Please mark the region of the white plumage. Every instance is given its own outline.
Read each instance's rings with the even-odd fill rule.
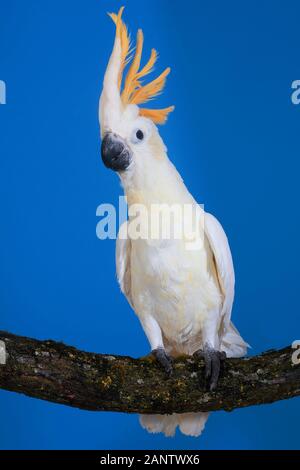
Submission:
[[[240,357],[246,354],[247,346],[233,325],[230,320],[234,294],[234,270],[227,238],[219,222],[210,214],[205,213],[205,230],[206,240],[202,250],[192,251],[186,249],[183,241],[165,241],[118,239],[116,251],[116,266],[118,279],[121,289],[138,316],[149,341],[152,350],[163,346],[172,357],[184,353],[190,355],[208,343],[215,349],[226,352],[227,357]],[[204,428],[209,413],[187,413],[169,416],[153,415],[140,417],[141,424],[150,432],[164,432],[167,437],[173,435],[177,425],[184,434],[198,436]],[[169,191],[172,192],[173,184],[168,184]],[[122,232],[127,229],[122,227]]]
[[[189,250],[186,238],[176,239],[167,239],[161,236],[156,239],[148,238],[143,239],[123,238],[133,217],[121,229],[116,248],[116,270],[121,289],[139,318],[152,350],[165,350],[171,357],[183,353],[191,355],[199,350],[207,348],[212,351],[224,351],[230,358],[246,355],[247,345],[230,321],[234,294],[234,271],[231,254],[226,235],[221,225],[211,214],[205,213],[189,192],[177,171],[168,158],[165,146],[152,120],[140,115],[140,110],[136,104],[124,103],[120,96],[120,71],[122,67],[122,26],[120,13],[115,18],[117,33],[113,50],[105,76],[99,111],[102,136],[110,136],[106,147],[103,151],[105,164],[118,171],[128,201],[129,210],[139,203],[149,210],[153,204],[178,205],[182,207],[189,205],[202,215],[204,231],[200,233],[202,243],[200,249]],[[140,420],[143,427],[152,432],[164,432],[166,436],[173,435],[177,425],[184,434],[198,436],[204,428],[208,413],[185,413],[185,414],[142,416]],[[107,161],[113,148],[113,162]],[[123,159],[125,152],[128,160],[125,168]],[[116,145],[124,150],[116,154]],[[118,170],[118,157],[123,166]],[[182,223],[185,230],[187,222],[185,218]],[[142,140],[136,137],[142,135]]]

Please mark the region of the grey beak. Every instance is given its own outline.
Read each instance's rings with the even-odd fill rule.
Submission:
[[[101,154],[103,162],[106,167],[118,172],[125,171],[131,163],[131,152],[124,139],[117,135],[111,132],[107,132],[102,140],[101,149]]]

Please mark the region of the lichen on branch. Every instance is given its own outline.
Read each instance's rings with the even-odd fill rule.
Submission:
[[[7,358],[6,364],[0,364],[0,388],[24,394],[28,396],[87,410],[102,411],[117,411],[133,413],[165,413],[225,410],[229,411],[236,408],[268,403],[300,395],[300,366],[292,363],[293,348],[289,347],[279,350],[271,350],[257,356],[238,359],[226,359],[223,365],[217,390],[209,393],[204,377],[204,361],[188,357],[180,357],[174,361],[174,371],[171,377],[167,377],[159,365],[151,355],[139,359],[123,356],[89,353],[64,344],[49,340],[41,341],[0,331],[0,340],[5,343]]]

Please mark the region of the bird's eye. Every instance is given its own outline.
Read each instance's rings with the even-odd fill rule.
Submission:
[[[146,132],[141,130],[141,128],[135,128],[132,132],[131,137],[130,139],[132,143],[137,145],[145,141],[147,137],[147,133]]]
[[[144,135],[144,134],[140,129],[136,131],[136,138],[141,141],[142,139],[143,141]]]

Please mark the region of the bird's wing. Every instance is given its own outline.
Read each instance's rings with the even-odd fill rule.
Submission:
[[[116,243],[116,270],[118,281],[120,285],[121,290],[126,297],[132,307],[131,286],[131,240],[127,236],[127,222],[124,222],[121,226],[119,231],[118,236]]]
[[[213,253],[219,283],[224,299],[221,314],[223,318],[223,324],[226,330],[229,327],[234,296],[235,277],[232,257],[227,237],[221,225],[215,217],[209,213],[205,213],[204,226],[206,235]]]
[[[222,320],[222,331],[220,331],[221,339],[221,350],[226,352],[227,357],[242,357],[246,355],[249,344],[245,342],[231,321],[231,314],[234,298],[234,294],[235,278],[233,262],[227,237],[221,225],[215,217],[209,213],[205,213],[204,225],[206,235],[213,253],[218,278],[223,297],[223,303],[221,312]]]

